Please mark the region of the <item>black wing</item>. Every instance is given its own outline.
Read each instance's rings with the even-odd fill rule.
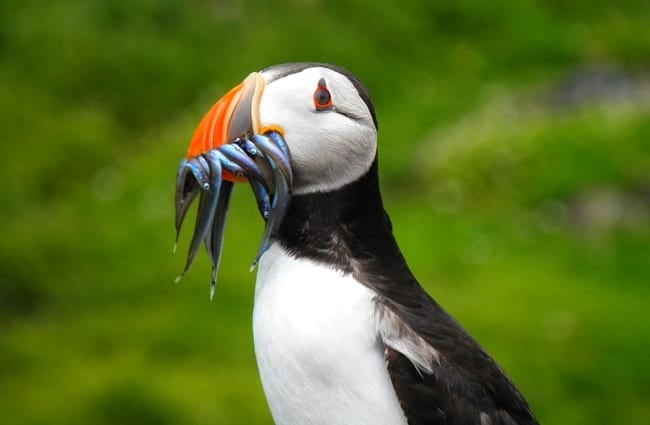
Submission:
[[[387,368],[397,396],[410,425],[432,424],[523,425],[538,424],[525,400],[506,375],[481,347],[414,282],[417,287],[407,284],[415,294],[404,295],[404,284],[400,284],[402,290],[400,300],[419,300],[406,305],[397,304],[396,300],[378,297],[377,302],[390,309],[409,328],[437,351],[437,359],[432,362],[431,374],[416,367],[412,361],[400,352],[388,346],[384,349]]]
[[[493,397],[480,383],[472,382],[472,376],[443,359],[433,374],[420,373],[404,355],[390,348],[386,348],[386,356],[387,366],[397,397],[410,425],[457,424],[500,425],[517,425],[537,423],[528,411],[521,412],[517,420],[505,409],[496,405]]]

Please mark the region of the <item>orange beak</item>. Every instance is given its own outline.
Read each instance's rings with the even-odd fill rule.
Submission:
[[[277,231],[287,211],[293,182],[289,150],[281,127],[277,125],[263,125],[260,121],[260,103],[266,82],[260,73],[251,73],[246,79],[213,105],[200,122],[191,139],[186,156],[179,165],[176,181],[176,192],[175,196],[176,216],[175,222],[177,239],[185,216],[192,201],[198,196],[199,200],[196,224],[185,267],[179,278],[188,270],[202,242],[204,242],[213,263],[212,287],[213,289],[219,264],[225,217],[234,182],[249,182],[258,203],[258,209],[266,221],[262,242],[255,260],[255,264],[271,244],[272,237]]]
[[[243,137],[249,134],[261,134],[263,130],[259,117],[259,104],[265,85],[263,77],[258,73],[251,73],[246,79],[216,102],[201,120],[192,137],[186,155],[187,159],[200,155],[231,141],[239,137]],[[224,171],[224,178],[231,181],[242,180]]]

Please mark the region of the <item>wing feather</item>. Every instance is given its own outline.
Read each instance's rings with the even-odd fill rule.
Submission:
[[[411,316],[417,314],[389,299],[378,296],[376,300],[376,317],[379,335],[385,347],[385,356],[387,367],[394,389],[410,425],[439,424],[516,425],[533,425],[537,422],[524,399],[501,369],[470,336],[429,297],[431,309],[427,317],[414,320]],[[422,332],[422,322],[431,324],[426,332]]]

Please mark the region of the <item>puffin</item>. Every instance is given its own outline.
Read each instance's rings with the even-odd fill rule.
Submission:
[[[320,63],[291,63],[272,66],[252,74],[218,101],[198,124],[180,168],[177,186],[177,234],[188,206],[198,192],[201,196],[187,270],[202,240],[213,260],[213,285],[216,280],[225,211],[233,183],[250,181],[267,224],[263,243],[253,264],[257,266],[252,323],[255,355],[263,390],[274,422],[278,425],[428,425],[529,425],[538,423],[525,399],[505,373],[472,336],[423,289],[407,265],[394,236],[391,221],[383,205],[378,179],[377,118],[368,91],[357,77],[342,67]]]

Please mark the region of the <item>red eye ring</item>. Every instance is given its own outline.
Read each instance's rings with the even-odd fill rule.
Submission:
[[[331,94],[328,89],[324,78],[321,78],[315,91],[313,97],[314,105],[317,111],[321,111],[331,109],[333,106]]]

